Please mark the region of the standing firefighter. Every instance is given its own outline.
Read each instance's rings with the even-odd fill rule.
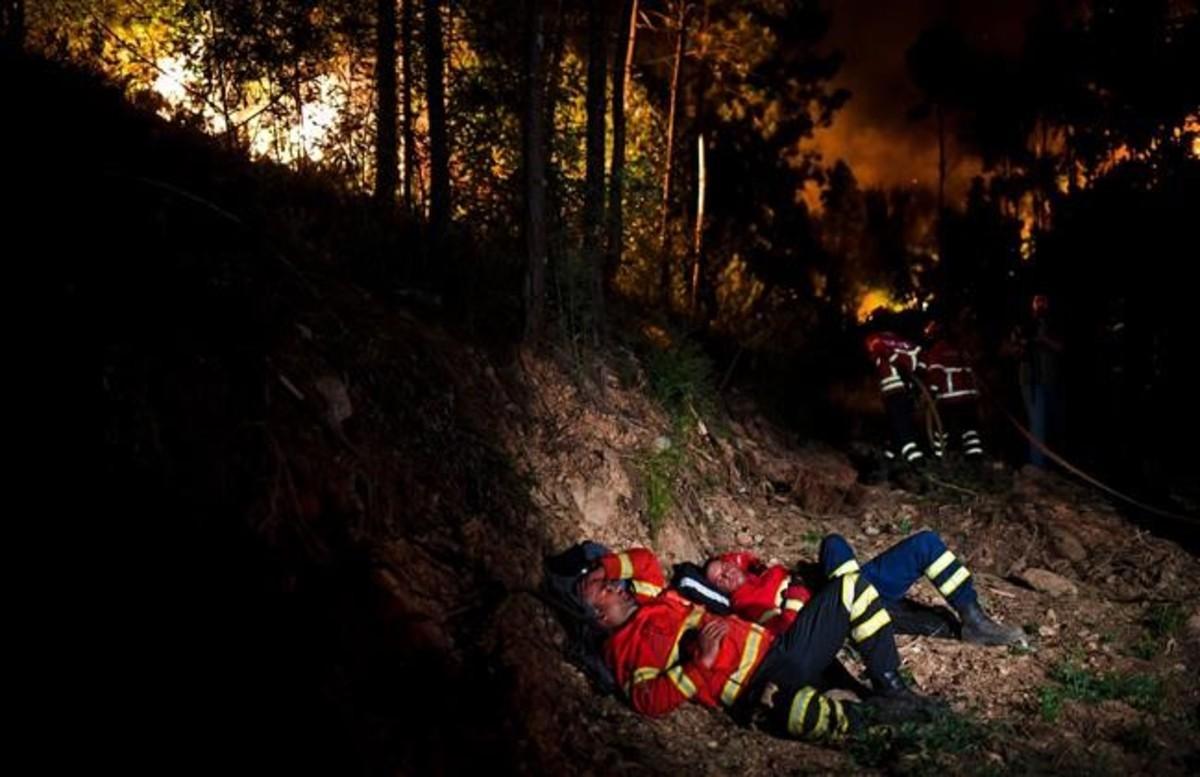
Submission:
[[[913,467],[923,464],[925,454],[917,440],[917,433],[913,418],[914,411],[913,396],[913,378],[921,367],[920,356],[921,346],[893,331],[878,328],[868,334],[865,341],[866,349],[873,360],[879,380],[881,393],[890,428],[891,446],[886,451],[887,458],[900,460]]]
[[[924,330],[929,345],[922,353],[920,374],[934,401],[942,426],[933,433],[933,451],[939,458],[943,457],[949,445],[961,442],[962,453],[968,460],[983,461],[984,449],[979,429],[978,390],[974,371],[960,350],[946,336],[938,320],[929,320]]]

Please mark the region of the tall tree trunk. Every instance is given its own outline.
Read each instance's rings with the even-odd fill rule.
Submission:
[[[686,22],[687,0],[677,0],[677,20],[676,41],[669,94],[668,115],[663,171],[661,217],[659,227],[660,289],[664,306],[668,306],[670,301],[670,263],[667,247],[667,230],[670,207],[670,198],[673,168],[675,125],[678,108],[679,87],[683,55],[686,43]]]
[[[1072,197],[1078,192],[1078,173],[1074,142],[1074,134],[1072,129],[1069,125],[1064,128],[1065,137],[1064,140],[1065,147],[1064,152],[1068,174],[1068,197]]]
[[[697,320],[702,279],[701,266],[703,262],[703,238],[706,192],[706,148],[705,144],[706,116],[705,98],[710,78],[708,67],[708,31],[711,15],[712,0],[703,0],[697,30],[698,49],[695,56],[697,63],[695,78],[691,87],[694,101],[694,131],[697,147],[697,163],[695,169],[696,210],[694,216],[692,239],[681,269],[687,295],[688,314],[695,326],[699,326],[701,322]],[[690,274],[687,265],[689,258],[692,263]]]
[[[945,239],[944,229],[945,213],[946,150],[945,116],[943,107],[939,104],[935,106],[938,137],[938,184],[937,207],[937,238],[939,257],[944,257]]]
[[[396,0],[377,0],[376,7],[376,153],[375,200],[379,206],[389,211],[394,208],[398,180],[397,93],[397,27]]]
[[[25,23],[24,0],[0,0],[0,28],[4,44],[14,50],[23,49],[26,29]]]
[[[535,340],[541,333],[544,318],[545,272],[547,257],[546,214],[546,163],[545,106],[546,54],[542,0],[526,0],[527,7],[526,94],[526,111],[524,125],[524,161],[527,201],[525,227],[528,261],[525,289],[525,340]]]
[[[546,77],[544,116],[544,131],[546,140],[547,168],[546,172],[547,228],[549,236],[547,248],[547,273],[554,278],[560,265],[564,230],[562,220],[558,164],[554,150],[556,133],[556,113],[561,91],[560,82],[561,64],[565,46],[567,12],[564,7],[564,0],[556,0],[553,21],[554,31],[549,43],[547,56],[549,61]],[[548,19],[544,24],[548,29],[551,23]]]
[[[424,6],[425,20],[426,86],[429,120],[430,154],[430,226],[435,249],[442,247],[449,223],[450,213],[449,149],[446,122],[446,112],[444,90],[444,49],[439,0],[425,0]]]
[[[308,158],[305,140],[304,123],[304,104],[302,90],[302,80],[297,66],[293,74],[292,98],[296,108],[296,127],[297,131],[296,152],[295,158],[298,169],[303,170],[307,168]]]
[[[207,70],[216,77],[216,84],[209,83],[205,93],[210,93],[214,85],[219,91],[220,98],[219,111],[223,120],[223,129],[229,150],[238,150],[239,143],[236,125],[233,123],[230,108],[228,80],[226,76],[224,57],[219,56],[215,53],[213,44],[217,37],[217,22],[213,9],[209,8],[204,13],[208,43],[204,48],[205,56],[209,58],[211,65]],[[280,90],[286,90],[285,85],[279,84]]]
[[[706,152],[703,132],[698,136],[697,153],[697,206],[692,245],[691,249],[692,261],[690,300],[691,315],[694,321],[698,313],[697,304],[702,254],[702,241],[705,210],[706,184]]]
[[[403,150],[403,172],[402,193],[404,209],[409,213],[414,212],[414,181],[416,174],[416,153],[412,111],[413,83],[413,40],[414,22],[413,5],[416,0],[402,0],[401,23],[402,69],[401,112],[401,126]]]
[[[1042,232],[1049,228],[1049,215],[1047,211],[1050,207],[1056,182],[1053,175],[1047,175],[1047,167],[1046,160],[1049,156],[1048,143],[1048,122],[1044,116],[1039,118],[1040,126],[1040,141],[1038,165],[1038,180],[1040,195],[1037,205],[1036,224],[1038,232]]]
[[[586,92],[587,125],[586,132],[586,165],[584,215],[583,256],[589,264],[593,299],[597,312],[602,314],[604,298],[604,277],[602,241],[604,218],[604,173],[606,66],[605,24],[606,18],[603,0],[588,0],[588,62]]]
[[[622,258],[623,226],[623,178],[624,174],[626,130],[625,109],[626,94],[631,77],[634,51],[636,46],[637,0],[623,0],[621,14],[618,24],[612,71],[613,94],[612,101],[613,143],[611,161],[611,174],[609,184],[608,235],[606,261],[606,277],[610,285],[615,278]]]

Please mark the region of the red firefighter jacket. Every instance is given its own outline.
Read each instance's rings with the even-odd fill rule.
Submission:
[[[658,594],[666,583],[655,556],[646,549],[635,549],[603,557],[601,561],[607,578],[630,580],[639,605],[632,617],[609,637],[605,645],[605,659],[636,711],[649,716],[664,716],[688,699],[712,707],[733,704],[749,682],[775,638],[762,627],[737,617],[714,615],[670,590]],[[721,642],[712,668],[702,666],[695,646],[700,628],[714,620],[727,622],[728,630]]]
[[[773,634],[781,634],[789,628],[800,610],[811,597],[811,591],[799,582],[793,580],[788,569],[782,565],[765,566],[751,553],[745,551],[723,554],[720,558],[739,567],[746,576],[744,584],[730,594],[731,607],[738,616],[761,625]]]
[[[904,390],[907,380],[922,368],[920,357],[921,347],[891,332],[873,333],[866,338],[866,347],[875,364],[880,381],[881,390],[885,395],[892,392]]]
[[[947,402],[972,400],[979,396],[974,372],[958,349],[944,340],[937,340],[925,353],[925,371],[923,377],[931,394],[939,401]]]

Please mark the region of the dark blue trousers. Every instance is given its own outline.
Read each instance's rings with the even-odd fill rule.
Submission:
[[[861,566],[861,573],[878,591],[882,599],[889,603],[900,601],[916,581],[923,576],[928,578],[932,584],[956,610],[976,602],[977,598],[969,572],[935,532],[926,530],[908,537]],[[830,578],[860,570],[854,551],[847,541],[840,535],[830,534],[823,539],[819,553],[819,563],[825,575]]]

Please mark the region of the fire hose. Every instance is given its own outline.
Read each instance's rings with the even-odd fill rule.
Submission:
[[[1034,435],[1005,407],[996,401],[977,371],[973,370],[981,395],[1009,421],[1024,438],[1064,470],[1109,495],[1151,514],[1173,520],[1200,525],[1200,519],[1160,509],[1132,497],[1102,482],[1073,464],[1049,447]],[[944,427],[934,399],[927,387],[913,374],[912,381],[918,388],[925,406],[926,433],[935,448],[946,441]]]

